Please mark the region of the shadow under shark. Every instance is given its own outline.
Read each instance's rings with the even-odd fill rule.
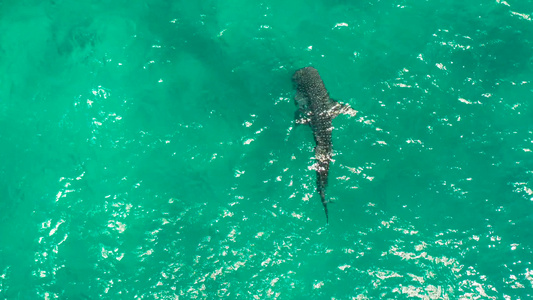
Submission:
[[[306,67],[296,71],[292,78],[296,91],[295,102],[298,107],[295,118],[297,124],[308,124],[312,129],[316,145],[315,150],[315,158],[317,162],[314,165],[317,175],[317,191],[321,198],[325,211],[327,224],[329,223],[328,210],[327,206],[328,202],[325,198],[325,191],[328,181],[328,175],[330,162],[332,158],[332,120],[340,114],[347,114],[355,117],[357,112],[348,105],[340,103],[330,98],[327,90],[317,70],[312,67]]]

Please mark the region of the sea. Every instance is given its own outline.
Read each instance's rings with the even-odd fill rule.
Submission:
[[[0,299],[523,299],[533,299],[533,0],[270,0],[258,1],[106,0],[0,0]],[[306,66],[317,68],[332,99],[350,105],[358,114],[341,115],[333,120],[333,153],[327,189],[329,224],[317,192],[313,134],[310,126],[295,123],[293,73]]]

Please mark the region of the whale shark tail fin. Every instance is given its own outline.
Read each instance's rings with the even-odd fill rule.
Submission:
[[[351,116],[356,116],[357,112],[357,111],[350,107],[350,105],[341,103],[335,100],[330,98],[329,106],[329,113],[332,119],[336,117],[341,114],[343,114]]]
[[[325,190],[323,189],[322,188],[319,192],[321,198],[322,204],[323,204],[326,216],[326,223],[329,224],[328,208],[327,205],[329,201],[326,201],[325,198]]]

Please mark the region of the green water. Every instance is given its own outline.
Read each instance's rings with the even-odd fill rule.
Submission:
[[[0,1],[0,299],[531,299],[533,292],[533,2],[529,0],[415,1],[302,1],[53,1]],[[294,124],[292,72],[310,64],[319,70],[332,98],[348,103],[359,112],[356,117],[341,116],[334,120],[333,143],[335,151],[326,196],[335,202],[329,205],[329,226],[316,191],[311,128]]]

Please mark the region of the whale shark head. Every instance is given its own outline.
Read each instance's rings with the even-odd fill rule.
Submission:
[[[294,86],[296,90],[295,102],[299,106],[300,110],[306,111],[313,105],[324,105],[330,101],[329,95],[325,86],[317,70],[311,66],[296,70],[292,78]]]
[[[313,67],[309,66],[309,67],[302,68],[296,71],[293,75],[292,79],[296,89],[299,89],[307,87],[317,82],[322,82],[322,80],[317,70]]]

